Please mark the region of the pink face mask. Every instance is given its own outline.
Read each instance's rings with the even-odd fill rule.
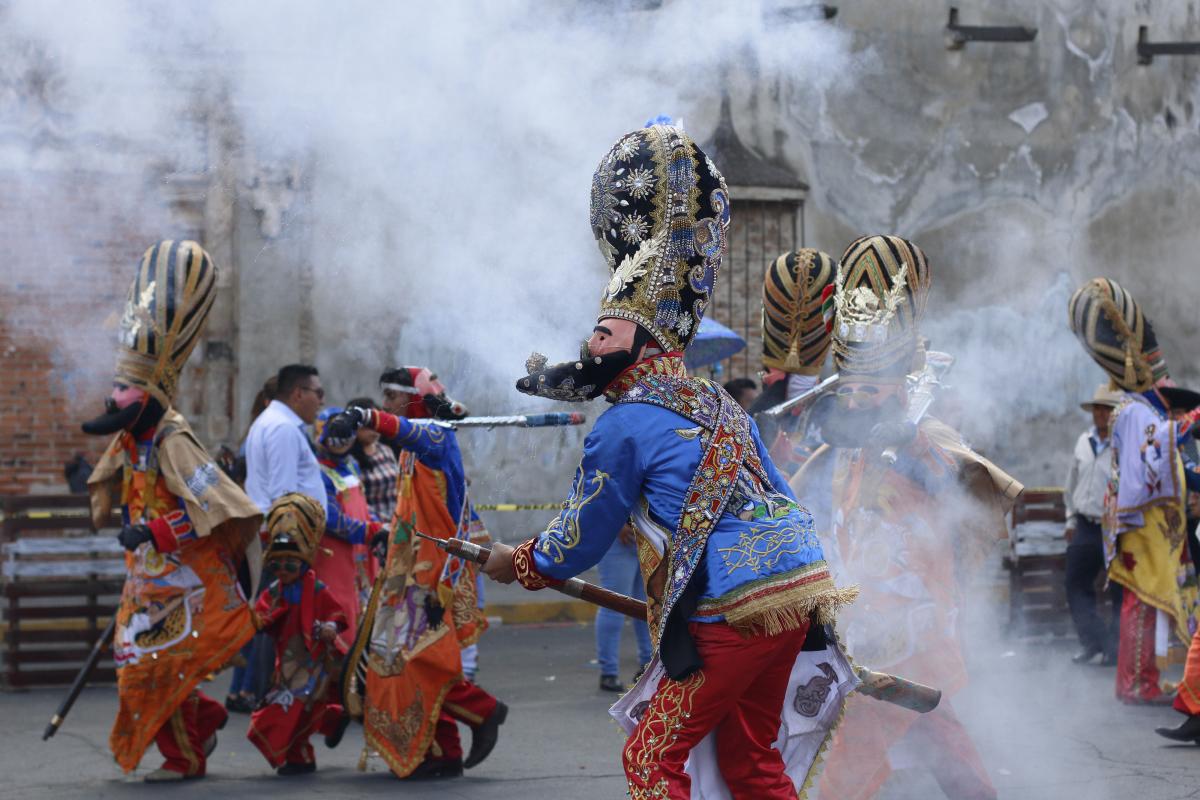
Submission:
[[[118,411],[126,408],[131,404],[144,402],[147,395],[146,391],[134,386],[115,383],[110,398]]]
[[[149,400],[147,392],[141,388],[114,382],[113,390],[105,402],[105,412],[98,417],[83,424],[84,432],[93,435],[106,435],[122,430],[131,430],[145,411]]]
[[[445,394],[445,388],[432,372],[427,368],[421,368],[412,372],[416,393],[417,395],[422,396],[430,394],[435,395]]]

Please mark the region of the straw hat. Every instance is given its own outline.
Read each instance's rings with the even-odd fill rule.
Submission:
[[[1080,404],[1082,409],[1089,412],[1096,406],[1102,406],[1111,408],[1115,408],[1119,403],[1122,397],[1122,393],[1111,389],[1108,383],[1104,383],[1097,387],[1091,400]]]

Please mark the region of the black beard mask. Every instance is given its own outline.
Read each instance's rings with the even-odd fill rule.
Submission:
[[[532,354],[526,362],[528,376],[517,381],[516,388],[523,393],[569,402],[585,402],[597,398],[623,372],[636,363],[635,354],[642,351],[643,346],[651,342],[650,334],[638,326],[631,349],[611,352],[601,356],[592,355],[585,341],[581,346],[579,360],[546,366],[546,356],[536,353]]]
[[[445,394],[436,395],[432,394],[425,394],[422,399],[428,412],[434,419],[451,421],[464,419],[467,415],[466,409],[460,402],[450,400]]]
[[[527,366],[534,366],[528,376],[518,381],[515,388],[524,393],[569,402],[585,402],[599,397],[611,382],[625,370],[634,364],[633,352],[629,350],[610,352],[602,356],[591,356],[575,361],[546,366],[545,357],[535,353],[527,362]]]
[[[846,409],[835,403],[830,405],[820,423],[822,439],[830,446],[849,449],[902,447],[912,441],[916,434],[916,427],[905,418],[902,407],[896,402],[882,407],[853,410]]]
[[[80,425],[84,433],[92,435],[108,435],[123,430],[128,430],[135,436],[139,436],[154,427],[162,417],[165,411],[159,402],[152,396],[148,395],[143,403],[132,403],[124,408],[119,408],[111,397],[105,400],[105,413]]]

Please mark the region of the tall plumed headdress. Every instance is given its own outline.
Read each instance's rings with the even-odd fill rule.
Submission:
[[[324,532],[326,516],[323,508],[317,501],[306,495],[298,493],[288,493],[273,501],[267,516],[268,547],[264,555],[264,560],[296,557],[311,565]]]
[[[1148,390],[1158,381],[1168,376],[1168,369],[1160,349],[1150,320],[1146,318],[1140,306],[1129,293],[1114,281],[1096,277],[1080,287],[1070,299],[1068,307],[1071,328],[1088,353],[1110,377],[1114,385],[1129,391],[1139,392]]]
[[[912,242],[891,234],[861,237],[849,246],[839,262],[835,284],[832,344],[835,362],[841,374],[899,378],[911,371],[919,340],[919,324],[926,307],[931,280],[928,262],[922,250]]]
[[[764,280],[762,328],[764,366],[802,375],[815,375],[819,373],[829,348],[830,334],[822,314],[822,304],[826,297],[826,290],[832,291],[835,269],[832,258],[825,253],[814,249],[805,248],[781,255],[767,268]]]
[[[207,252],[196,242],[165,240],[151,247],[145,252],[130,290],[120,323],[119,348],[115,371],[116,380],[145,390],[167,408],[172,404],[178,384],[180,373],[201,335],[216,294],[216,267]]]
[[[730,217],[728,190],[721,173],[681,127],[657,124],[623,135],[600,163],[592,179],[590,220],[596,240],[613,274],[602,296],[599,318],[616,317],[639,323],[668,352],[683,351],[692,341],[712,294],[727,244],[726,235]]]

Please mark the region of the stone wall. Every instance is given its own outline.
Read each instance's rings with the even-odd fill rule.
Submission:
[[[1200,20],[1194,3],[1040,0],[960,3],[963,23],[1036,25],[1039,34],[1032,44],[970,44],[958,52],[944,48],[945,4],[934,0],[910,0],[899,12],[890,4],[843,2],[827,30],[845,41],[849,55],[835,81],[814,82],[764,68],[752,48],[727,61],[723,78],[681,88],[679,112],[696,139],[705,140],[717,123],[721,83],[728,87],[737,133],[748,147],[807,183],[802,243],[837,254],[861,232],[895,232],[918,241],[931,256],[936,286],[926,328],[935,346],[955,351],[961,424],[975,442],[1028,483],[1057,483],[1072,439],[1086,421],[1074,407],[1102,377],[1066,331],[1065,301],[1074,285],[1101,273],[1125,283],[1147,307],[1178,378],[1198,382],[1193,254],[1200,249],[1196,90],[1200,59],[1163,58],[1146,67],[1135,64],[1137,25],[1148,24],[1155,39],[1199,39]],[[111,323],[140,251],[163,234],[202,236],[224,273],[209,339],[193,358],[181,401],[209,443],[237,443],[248,421],[249,403],[262,380],[284,362],[316,362],[335,401],[374,392],[377,372],[394,362],[429,363],[479,412],[546,409],[510,391],[516,344],[503,342],[493,361],[487,356],[488,319],[472,330],[437,330],[442,307],[407,302],[406,288],[452,267],[411,257],[414,241],[439,234],[418,226],[380,233],[395,260],[363,268],[344,258],[331,206],[344,201],[335,168],[304,152],[286,163],[260,163],[240,124],[246,111],[195,79],[204,62],[181,68],[171,90],[139,73],[114,75],[144,102],[188,109],[180,142],[99,128],[48,53],[6,38],[0,78],[0,175],[8,188],[0,204],[0,243],[5,281],[0,310],[0,491],[61,489],[61,460],[96,445],[75,432],[78,420],[94,412],[109,380]],[[585,430],[474,432],[462,436],[478,502],[555,500],[566,491]],[[714,317],[749,336],[750,346],[721,376],[752,375],[757,370],[759,281],[768,261],[790,247],[785,222],[761,224],[734,192],[733,249],[715,302]],[[558,296],[559,310],[590,309],[595,291],[580,272],[577,297]],[[511,536],[543,522],[545,514],[494,522]],[[557,228],[586,235],[575,207]],[[509,308],[506,316],[541,314],[543,307]]]

